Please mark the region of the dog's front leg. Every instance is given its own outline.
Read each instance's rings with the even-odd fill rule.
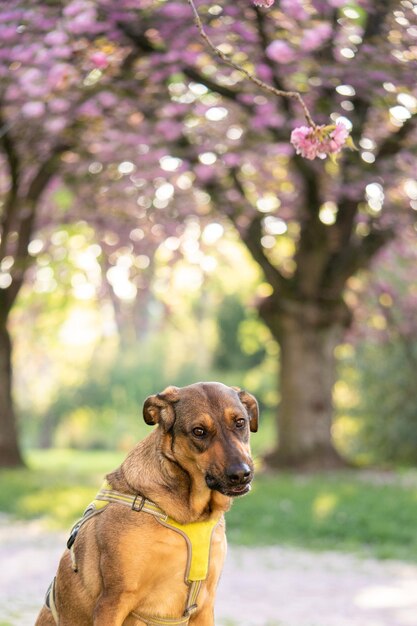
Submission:
[[[214,615],[214,611],[213,606],[204,606],[201,610],[196,612],[195,614],[191,616],[189,624],[191,626],[215,626]]]
[[[134,607],[131,604],[132,599],[129,593],[120,593],[116,595],[113,593],[107,593],[103,592],[100,597],[99,597],[94,610],[93,621],[93,626],[122,626],[126,618]]]

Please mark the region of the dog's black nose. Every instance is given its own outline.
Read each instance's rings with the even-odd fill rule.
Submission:
[[[247,464],[243,463],[236,463],[229,466],[226,471],[226,475],[229,481],[234,485],[245,484],[249,481],[252,472],[250,468]]]

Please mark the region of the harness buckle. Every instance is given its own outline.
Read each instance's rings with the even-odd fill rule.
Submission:
[[[73,528],[70,533],[70,535],[67,541],[67,548],[70,550],[74,543],[81,525],[80,523],[77,523]]]
[[[184,616],[189,617],[197,610],[198,606],[197,604],[194,604],[186,608],[186,610],[184,614]]]
[[[141,494],[137,494],[134,499],[132,503],[131,509],[134,511],[138,512],[142,511],[143,508],[145,503],[145,497],[140,495]],[[137,505],[137,499],[140,499],[140,501]]]

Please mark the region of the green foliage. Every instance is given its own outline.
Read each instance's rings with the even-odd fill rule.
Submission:
[[[66,213],[70,210],[74,203],[74,195],[67,186],[61,186],[54,192],[53,197],[53,201],[55,202],[56,206],[61,213]]]
[[[417,398],[416,391],[417,343],[405,343],[399,339],[385,343],[369,340],[358,345],[347,365],[354,373],[354,378],[351,382],[356,386],[358,399],[351,411],[351,418],[356,424],[356,434],[351,443],[351,453],[361,461],[369,463],[392,463],[410,465],[417,464]]]
[[[190,337],[170,329],[165,329],[136,343],[119,345],[112,340],[103,342],[95,349],[90,362],[77,369],[81,376],[68,380],[64,377],[46,409],[42,403],[37,410],[33,405],[21,407],[23,434],[28,447],[33,446],[33,442],[42,447],[56,446],[83,449],[128,449],[139,439],[145,436],[149,431],[142,418],[142,405],[147,396],[162,390],[169,385],[184,386],[200,380],[218,380],[226,384],[247,388],[259,399],[262,411],[263,433],[268,432],[268,440],[273,439],[273,426],[271,416],[277,401],[276,393],[271,393],[276,381],[276,360],[275,345],[268,337],[263,352],[268,354],[261,363],[250,369],[240,364],[240,369],[221,370],[212,368],[206,358],[200,358],[205,349],[200,340],[200,354],[196,356]],[[245,341],[254,343],[261,341],[263,328],[260,323],[248,317],[243,323],[256,326],[245,330],[246,336]],[[255,439],[263,441],[265,436],[261,435]],[[240,361],[236,356],[235,365]],[[190,340],[190,346],[185,345]]]
[[[111,449],[118,448],[127,449],[149,432],[149,428],[142,420],[142,405],[147,396],[162,390],[170,384],[181,386],[203,379],[220,380],[226,384],[244,386],[244,378],[241,373],[229,372],[226,376],[215,372],[201,372],[201,376],[192,366],[183,367],[174,375],[164,372],[161,362],[147,361],[129,353],[125,353],[106,366],[94,361],[84,384],[73,388],[64,388],[58,398],[52,403],[46,415],[39,417],[39,437],[42,425],[48,424],[52,431],[50,438],[59,445],[82,449]]]
[[[260,341],[262,334],[262,326],[243,304],[236,294],[225,297],[219,307],[216,320],[217,324],[218,340],[213,359],[214,366],[221,371],[230,369],[235,370],[249,369],[260,364],[264,358],[266,353],[265,348]]]
[[[216,253],[220,267],[218,272],[205,278],[203,289],[194,287],[189,278],[190,266],[179,260],[172,268],[173,286],[161,279],[155,286],[155,292],[141,311],[131,303],[121,302],[114,310],[104,291],[99,298],[85,298],[84,291],[76,291],[95,277],[100,268],[94,230],[81,223],[51,231],[51,244],[39,254],[35,285],[23,291],[14,315],[15,339],[15,396],[19,411],[22,440],[25,447],[71,447],[81,449],[127,449],[149,432],[141,417],[141,408],[145,398],[171,384],[181,386],[202,380],[217,380],[246,388],[257,396],[261,404],[263,429],[254,442],[255,449],[264,449],[267,435],[269,443],[273,438],[272,414],[278,401],[276,390],[277,350],[267,329],[243,303],[256,297],[259,275],[232,233],[228,233],[219,252],[204,243],[206,254]],[[132,331],[141,315],[147,329],[138,340],[133,332],[121,338],[117,333],[115,312],[122,312],[122,328]],[[167,258],[156,259],[157,276],[166,277]],[[68,190],[64,187],[59,193],[61,206],[69,199]],[[245,277],[244,286],[236,284],[236,274],[243,269]],[[189,240],[195,241],[195,230],[190,227]],[[50,270],[47,276],[42,273],[46,265]],[[32,359],[26,358],[29,345]]]
[[[85,449],[113,449],[118,446],[126,449],[149,432],[149,428],[144,424],[141,413],[143,403],[147,396],[160,391],[169,384],[181,386],[198,379],[198,372],[192,364],[179,363],[176,371],[172,372],[168,360],[163,360],[163,337],[155,338],[149,341],[105,355],[101,352],[96,354],[86,372],[85,380],[80,385],[64,387],[50,406],[46,415],[42,416],[40,420],[50,424],[54,432],[53,438],[59,445]]]
[[[370,475],[361,473],[348,472],[334,475],[326,474],[311,476],[282,474],[276,477],[257,475],[252,491],[248,496],[236,500],[227,516],[228,536],[231,543],[249,545],[290,545],[322,550],[337,549],[385,558],[398,558],[417,561],[417,536],[415,532],[415,520],[417,516],[417,477],[415,473],[402,474],[384,473]],[[69,528],[93,498],[105,474],[117,467],[124,457],[124,453],[89,451],[50,450],[29,452],[27,456],[29,470],[3,470],[0,474],[0,510],[21,519],[41,519],[50,527]]]

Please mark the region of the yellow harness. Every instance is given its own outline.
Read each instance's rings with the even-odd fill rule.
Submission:
[[[191,615],[198,609],[197,600],[203,581],[207,579],[212,536],[214,529],[220,521],[221,517],[209,521],[186,524],[181,524],[167,515],[154,503],[142,496],[129,495],[115,491],[106,480],[93,502],[88,506],[80,520],[73,526],[67,544],[71,552],[72,568],[77,572],[77,567],[74,550],[74,543],[79,530],[89,519],[102,512],[108,504],[112,502],[127,506],[133,511],[151,514],[163,525],[182,535],[186,542],[188,557],[185,575],[185,581],[189,588],[188,596],[185,609],[182,616],[178,619],[143,616],[134,611],[130,614],[150,626],[187,626]],[[47,592],[46,605],[51,611],[57,625],[60,623],[55,603],[55,578]]]

